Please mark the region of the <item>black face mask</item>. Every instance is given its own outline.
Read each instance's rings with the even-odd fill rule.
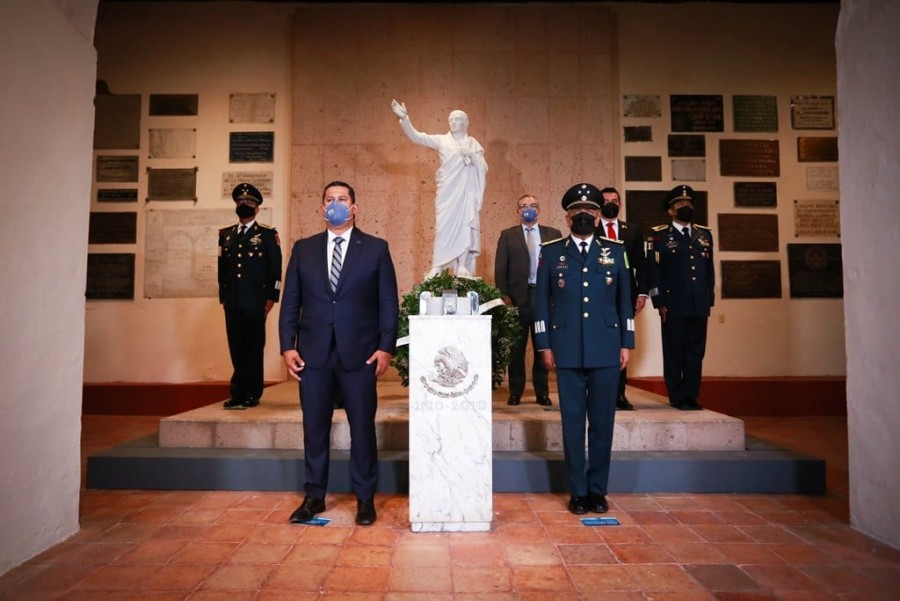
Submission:
[[[238,204],[235,210],[235,212],[239,218],[247,218],[251,217],[255,215],[256,209],[246,204]]]
[[[694,215],[694,211],[693,207],[689,206],[682,206],[675,210],[676,219],[680,221],[688,223],[692,222]]]
[[[609,202],[604,204],[601,208],[601,213],[604,218],[608,219],[612,219],[616,218],[619,212],[619,206],[613,202]]]
[[[572,233],[582,236],[586,236],[591,234],[594,232],[595,224],[594,226],[595,218],[591,214],[584,212],[580,212],[571,217],[572,222],[571,229]]]

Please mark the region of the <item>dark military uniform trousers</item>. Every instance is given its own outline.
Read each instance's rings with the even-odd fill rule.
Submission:
[[[230,391],[232,399],[260,398],[263,391],[264,365],[265,325],[266,316],[264,305],[253,308],[232,307],[226,304],[224,308],[227,335],[230,355],[233,368],[233,373],[230,383]]]
[[[529,286],[529,302],[517,307],[518,311],[518,318],[521,330],[521,336],[510,349],[510,360],[508,368],[509,384],[509,394],[514,395],[522,395],[526,382],[525,359],[526,349],[529,336],[532,340],[532,346],[534,349],[534,313],[530,299],[533,293],[533,287]],[[539,354],[535,350],[532,367],[532,384],[537,396],[549,396],[548,372]]]
[[[590,493],[607,494],[615,414],[615,402],[620,370],[616,366],[599,368],[557,368],[557,380],[562,424],[564,457],[573,496],[584,496]],[[587,457],[585,455],[585,418],[589,423]]]
[[[698,400],[702,374],[702,363],[705,353],[708,316],[688,317],[675,317],[667,316],[662,325],[662,342],[664,377],[670,403],[677,405]]]

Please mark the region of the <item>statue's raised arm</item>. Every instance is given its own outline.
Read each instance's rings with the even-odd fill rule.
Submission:
[[[437,150],[441,163],[436,173],[436,218],[434,250],[431,269],[426,274],[426,279],[446,269],[452,269],[457,276],[470,277],[475,276],[475,262],[481,251],[480,230],[480,212],[483,202],[488,167],[484,157],[484,150],[477,140],[467,134],[469,121],[465,111],[453,110],[448,117],[450,131],[445,134],[430,134],[419,132],[412,124],[405,104],[392,99],[391,106],[405,135],[414,143]]]

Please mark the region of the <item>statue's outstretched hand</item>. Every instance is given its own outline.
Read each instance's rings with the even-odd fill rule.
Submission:
[[[391,103],[391,107],[393,112],[398,118],[403,119],[408,117],[408,112],[405,106],[405,103],[400,103],[394,99]]]

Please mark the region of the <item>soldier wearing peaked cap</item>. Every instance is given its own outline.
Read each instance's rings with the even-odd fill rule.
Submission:
[[[219,248],[218,269],[219,299],[224,309],[229,349],[233,370],[230,386],[231,398],[223,404],[226,409],[246,409],[258,405],[263,389],[263,374],[266,316],[278,300],[282,268],[282,255],[277,231],[273,227],[257,222],[256,216],[264,198],[258,189],[246,182],[235,187],[232,192],[238,223],[219,230]]]
[[[571,496],[567,508],[578,515],[591,511],[601,513],[608,510],[607,493],[619,372],[627,364],[635,342],[628,260],[622,242],[598,236],[594,233],[600,219],[601,193],[594,185],[585,183],[570,187],[561,200],[571,235],[542,244],[533,304],[535,316],[535,348],[539,350],[548,369],[556,371],[563,433],[564,456]],[[588,421],[587,447],[588,453],[585,458],[585,427]]]
[[[708,227],[693,223],[695,191],[689,186],[681,185],[672,189],[664,198],[664,207],[672,219],[672,223],[655,226],[648,242],[648,272],[651,302],[659,313],[661,321],[664,378],[671,406],[681,410],[702,410],[699,399],[702,371],[702,363],[705,353],[708,317],[714,302],[714,287],[715,281],[712,233]]]

